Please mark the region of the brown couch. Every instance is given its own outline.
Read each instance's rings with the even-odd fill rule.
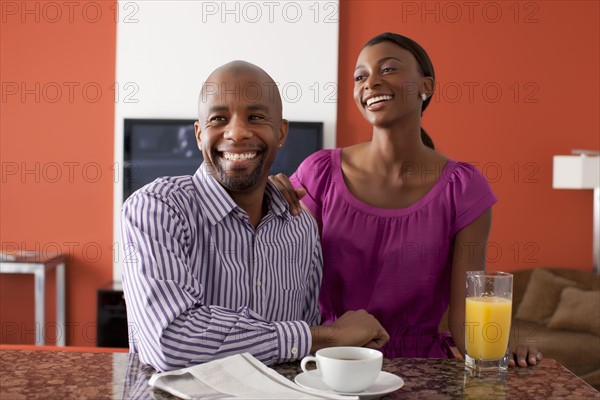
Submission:
[[[520,343],[535,344],[544,357],[554,359],[600,391],[600,316],[600,308],[589,306],[600,301],[600,275],[585,271],[556,268],[541,268],[534,275],[534,269],[513,271],[513,318],[511,330],[511,348]],[[440,330],[447,331],[447,314],[440,323]]]
[[[555,268],[542,270],[550,273],[555,277],[566,279],[564,287],[556,293],[549,288],[553,284],[545,284],[544,279],[539,279],[540,271],[534,276],[536,281],[542,283],[537,287],[544,289],[542,303],[537,305],[531,303],[531,296],[527,299],[530,305],[539,309],[545,307],[549,304],[555,304],[550,320],[537,321],[523,318],[523,314],[528,314],[521,306],[527,290],[536,290],[534,283],[529,285],[534,270],[530,269],[513,272],[513,343],[524,342],[535,344],[545,357],[555,359],[578,376],[600,391],[600,334],[596,332],[590,332],[589,324],[597,324],[600,317],[600,309],[585,310],[585,315],[573,309],[568,317],[556,318],[557,308],[568,309],[568,303],[563,303],[569,299],[564,296],[571,293],[595,296],[596,302],[600,296],[600,276],[591,272],[576,270]],[[574,282],[576,289],[582,289],[582,293],[572,289],[568,292],[564,292],[565,288],[573,286],[567,282]],[[575,303],[574,308],[578,308],[586,305]]]

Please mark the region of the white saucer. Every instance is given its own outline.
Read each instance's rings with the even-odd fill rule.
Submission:
[[[304,388],[335,394],[354,396],[358,396],[363,399],[379,397],[397,390],[401,388],[404,384],[403,379],[393,374],[381,371],[374,384],[365,390],[357,393],[337,392],[327,386],[323,381],[317,370],[312,370],[310,371],[301,373],[294,378],[295,383]]]

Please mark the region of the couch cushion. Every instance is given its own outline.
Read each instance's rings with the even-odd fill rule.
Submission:
[[[571,287],[567,287],[562,291],[558,307],[548,323],[548,328],[562,329],[583,332],[588,332],[593,334],[600,335],[600,292],[596,291],[586,291]]]
[[[537,322],[542,324],[546,324],[554,313],[559,302],[561,293],[564,288],[570,286],[577,286],[576,282],[557,276],[543,269],[535,269],[531,275],[525,292],[517,310],[515,317],[519,319]]]
[[[600,274],[595,273],[591,271],[560,268],[549,268],[547,270],[556,276],[571,280],[577,283],[580,288],[586,290],[595,290],[600,291]]]

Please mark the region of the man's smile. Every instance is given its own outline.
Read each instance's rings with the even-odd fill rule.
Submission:
[[[237,153],[223,152],[222,154],[223,158],[224,158],[229,161],[237,161],[254,159],[257,155],[257,152]]]

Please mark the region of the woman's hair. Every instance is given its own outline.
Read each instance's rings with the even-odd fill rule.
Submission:
[[[384,42],[392,42],[410,52],[415,58],[422,72],[425,77],[431,77],[435,81],[435,74],[432,62],[426,52],[418,43],[407,37],[397,34],[387,32],[379,35],[369,40],[364,47],[372,46]],[[434,144],[431,138],[422,127],[421,129],[421,138],[424,144],[434,150]],[[433,92],[423,103],[421,113],[426,109],[433,95]]]

